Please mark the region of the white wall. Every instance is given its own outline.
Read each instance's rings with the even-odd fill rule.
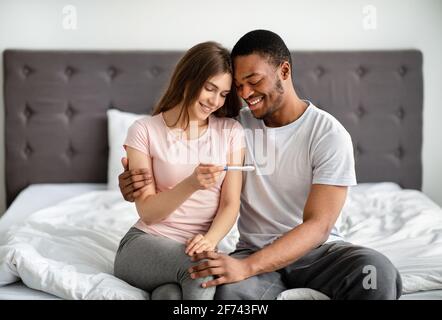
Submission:
[[[442,101],[442,67],[441,63],[442,51],[442,0],[368,0],[364,1],[326,0],[270,0],[266,1],[250,0],[237,1],[177,0],[132,1],[128,0],[74,0],[70,1],[42,0],[0,0],[0,51],[10,48],[55,49],[186,49],[200,41],[215,40],[231,48],[241,35],[253,29],[264,28],[277,32],[292,50],[321,49],[400,49],[413,48],[420,49],[424,56],[424,130],[423,161],[423,191],[442,206],[442,149],[439,141],[442,137],[442,109],[439,105]],[[4,211],[4,141],[3,76],[0,81],[0,213]],[[78,24],[76,30],[63,29],[63,6],[74,5],[77,11]],[[363,26],[363,7],[367,5],[374,5],[377,13],[377,29],[367,31]]]

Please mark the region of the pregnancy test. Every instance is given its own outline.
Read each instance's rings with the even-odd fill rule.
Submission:
[[[246,166],[226,166],[224,167],[224,171],[230,171],[234,170],[239,171],[254,171],[256,167],[249,165]]]

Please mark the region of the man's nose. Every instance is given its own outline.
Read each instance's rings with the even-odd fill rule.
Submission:
[[[251,87],[247,85],[243,85],[239,91],[240,96],[244,99],[248,99],[254,92],[252,88]]]

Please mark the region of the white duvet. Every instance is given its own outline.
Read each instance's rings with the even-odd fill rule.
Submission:
[[[413,190],[402,190],[398,185],[391,183],[380,183],[353,188],[350,192],[342,215],[341,232],[347,241],[375,249],[387,256],[398,269],[401,274],[403,282],[403,293],[408,293],[425,290],[442,289],[442,209],[421,192]]]
[[[0,286],[15,282],[20,278],[29,287],[47,292],[65,299],[149,299],[148,293],[133,287],[113,276],[113,262],[119,241],[124,234],[137,219],[137,214],[133,205],[124,201],[118,191],[97,191],[70,199],[52,207],[35,212],[23,224],[12,227],[7,233],[0,235]],[[404,293],[422,290],[442,289],[442,210],[420,192],[400,189],[397,185],[389,183],[359,186],[351,190],[342,215],[341,230],[347,241],[373,248],[385,254],[398,267],[403,279]],[[233,247],[237,235],[234,229],[221,245],[221,250],[228,251]]]

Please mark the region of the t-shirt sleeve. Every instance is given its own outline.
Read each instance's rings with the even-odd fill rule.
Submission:
[[[229,144],[229,153],[233,153],[243,148],[245,148],[245,143],[244,130],[242,126],[238,121],[234,120],[234,124],[233,125],[230,133]]]
[[[314,148],[312,160],[313,170],[313,184],[324,184],[344,186],[349,186],[356,185],[356,179],[353,149],[351,138],[347,131],[333,131],[323,136]]]
[[[142,121],[136,120],[129,128],[124,144],[124,148],[128,146],[137,150],[149,156],[150,156],[149,145],[149,139],[147,127]]]

